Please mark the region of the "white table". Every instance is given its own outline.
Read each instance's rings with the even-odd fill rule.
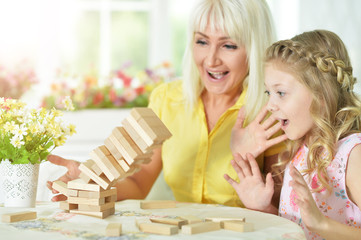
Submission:
[[[6,213],[30,210],[36,211],[38,219],[13,223],[0,223],[0,233],[1,239],[12,240],[21,240],[28,239],[45,240],[84,239],[88,240],[99,239],[196,239],[220,239],[224,240],[231,239],[248,239],[257,240],[266,239],[273,240],[290,239],[297,240],[305,239],[303,231],[298,225],[286,219],[273,215],[240,208],[229,207],[217,205],[186,203],[177,203],[177,208],[144,210],[139,208],[139,200],[127,200],[116,203],[115,214],[104,219],[101,219],[80,215],[65,213],[58,208],[58,203],[46,202],[38,202],[35,208],[31,209],[11,208],[0,207],[0,215]],[[181,233],[174,235],[166,236],[142,233],[135,225],[135,219],[139,217],[145,217],[150,216],[161,217],[172,216],[193,215],[201,218],[212,217],[245,217],[246,221],[254,224],[255,231],[242,233],[226,230],[220,230],[192,235],[186,235]],[[119,238],[109,238],[105,237],[105,230],[108,223],[117,222],[122,223],[123,233]]]

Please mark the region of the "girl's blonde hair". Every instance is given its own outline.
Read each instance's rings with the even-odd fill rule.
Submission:
[[[280,155],[280,163],[277,167],[284,167],[286,163],[293,159],[299,149],[305,142],[308,144],[309,152],[307,158],[308,169],[304,171],[308,174],[315,172],[320,182],[320,186],[314,191],[319,191],[324,188],[330,189],[329,180],[326,169],[334,158],[337,147],[337,142],[341,139],[355,132],[360,131],[361,111],[361,103],[358,97],[354,94],[353,89],[356,80],[352,75],[352,68],[348,54],[345,46],[341,39],[334,33],[326,30],[314,30],[316,31],[306,32],[296,36],[290,40],[285,40],[274,43],[266,52],[266,62],[273,62],[283,70],[288,72],[298,79],[301,83],[309,89],[313,96],[313,100],[310,107],[310,112],[316,127],[312,129],[310,134],[302,139],[295,141],[289,141],[287,145],[287,150]]]
[[[189,24],[188,41],[183,61],[183,89],[186,100],[191,110],[194,107],[198,99],[204,88],[196,65],[193,58],[193,53],[194,35],[196,31],[204,31],[208,25],[213,30],[215,29],[220,30],[227,34],[239,45],[245,46],[247,52],[249,68],[249,74],[243,84],[243,89],[248,88],[245,103],[248,121],[254,119],[256,115],[267,100],[264,93],[264,68],[263,63],[265,50],[275,39],[273,23],[268,6],[264,0],[201,0],[194,8]]]

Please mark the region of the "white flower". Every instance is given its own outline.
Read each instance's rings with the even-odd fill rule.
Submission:
[[[19,148],[26,143],[23,140],[22,136],[16,135],[13,137],[12,137],[11,141],[10,141],[13,146],[17,148]]]

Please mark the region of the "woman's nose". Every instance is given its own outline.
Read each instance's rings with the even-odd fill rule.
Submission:
[[[218,50],[215,48],[211,48],[207,55],[207,65],[211,67],[211,66],[215,66],[220,64],[221,62]]]

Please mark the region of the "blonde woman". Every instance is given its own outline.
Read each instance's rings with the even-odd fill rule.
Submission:
[[[263,63],[264,52],[274,39],[272,22],[268,7],[264,0],[201,0],[194,8],[189,27],[189,38],[184,60],[184,71],[183,80],[163,84],[153,91],[149,105],[174,135],[163,144],[162,148],[154,150],[154,156],[149,164],[143,165],[141,171],[117,184],[118,194],[118,200],[130,198],[145,198],[162,169],[164,173],[165,180],[171,189],[177,201],[205,203],[215,203],[233,206],[243,206],[232,187],[223,179],[223,171],[236,178],[236,174],[229,163],[233,157],[230,148],[231,129],[235,123],[239,109],[245,105],[245,123],[252,122],[265,102],[263,78]],[[257,152],[260,168],[268,172],[280,148],[269,149],[263,157],[264,147],[261,152]],[[72,169],[67,178],[61,179],[66,181],[77,176],[77,167],[73,161],[71,163],[59,157],[53,156],[48,160],[61,165],[65,165]],[[261,131],[269,130],[272,134],[280,130],[280,123],[276,127],[264,126]],[[281,141],[285,139],[282,135],[275,140],[261,139],[268,144]],[[257,149],[257,139],[252,138],[252,142],[247,144]],[[56,196],[53,200],[60,200],[64,196]]]

